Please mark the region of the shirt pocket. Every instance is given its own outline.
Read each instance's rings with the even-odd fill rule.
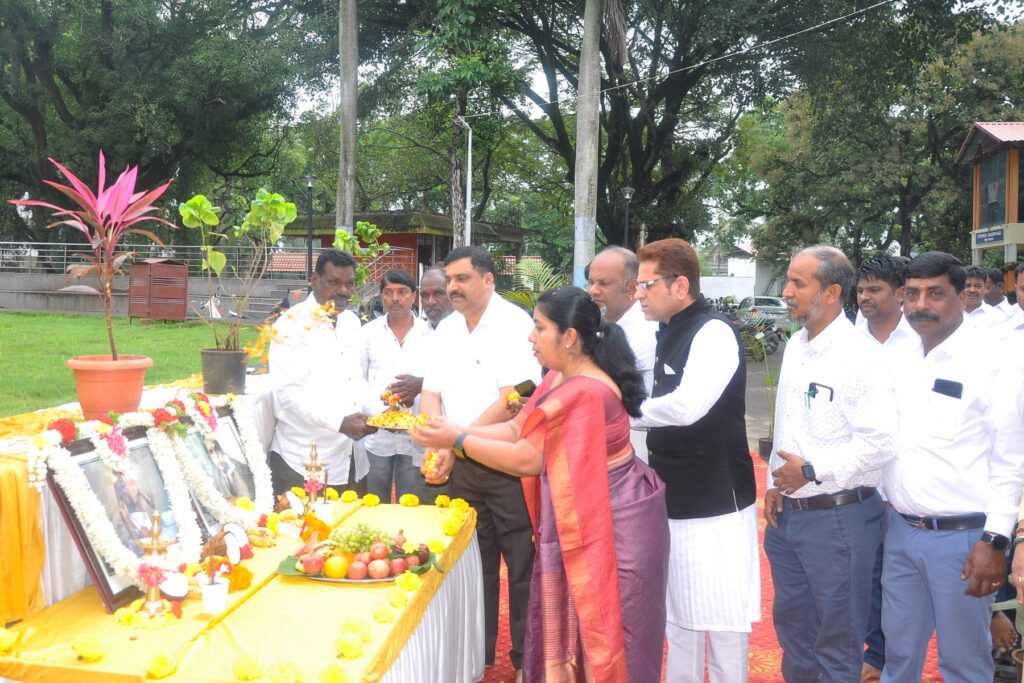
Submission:
[[[951,441],[955,439],[960,431],[966,415],[966,402],[962,399],[953,398],[930,390],[925,400],[923,409],[918,415],[922,432],[943,440]]]
[[[826,392],[819,390],[818,396],[809,399],[808,420],[808,430],[813,438],[823,441],[828,441],[846,438],[850,433],[849,425],[840,404],[837,400],[829,400]]]

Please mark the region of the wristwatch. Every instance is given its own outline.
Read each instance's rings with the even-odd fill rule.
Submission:
[[[816,484],[821,484],[821,481],[817,480],[815,470],[811,462],[807,461],[802,465],[801,469],[803,477],[809,481],[812,481]]]
[[[463,443],[466,438],[469,434],[465,432],[459,434],[454,443],[453,450],[456,456],[462,458],[466,458],[465,452],[463,448]]]
[[[981,541],[991,546],[996,550],[1001,552],[1006,550],[1009,546],[1010,540],[1007,536],[989,531],[984,531],[981,538]]]

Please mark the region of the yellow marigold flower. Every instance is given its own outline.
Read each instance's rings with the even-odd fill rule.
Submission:
[[[435,538],[430,540],[427,544],[430,551],[437,555],[442,554],[445,550],[447,546],[447,542],[440,539]]]
[[[94,662],[102,659],[105,654],[101,643],[96,639],[90,636],[78,636],[72,643],[71,647],[78,655],[78,657],[87,662]]]
[[[7,654],[12,650],[16,639],[14,633],[0,626],[0,654]]]
[[[356,659],[362,656],[364,652],[364,644],[362,639],[356,634],[350,633],[346,633],[334,641],[334,646],[337,657],[345,659]]]
[[[407,541],[402,545],[402,549],[404,553],[409,554],[419,551],[419,544],[413,541]]]
[[[356,635],[364,642],[370,642],[372,639],[372,632],[369,624],[363,620],[355,617],[345,618],[341,623],[341,631],[343,635],[348,634],[352,634]]]
[[[250,498],[243,496],[237,498],[234,502],[235,506],[248,511],[252,511],[255,510],[255,504]]]
[[[203,567],[199,563],[193,562],[187,562],[183,574],[187,577],[191,577],[200,572],[203,571]]]
[[[37,435],[30,440],[31,446],[37,449],[44,449],[48,447],[51,443],[42,435]]]
[[[417,575],[410,572],[406,572],[401,574],[397,577],[395,582],[397,587],[406,592],[413,592],[418,589],[422,579]]]
[[[174,673],[177,669],[177,665],[165,654],[160,654],[155,656],[151,659],[147,668],[146,673],[149,678],[158,679],[164,678]]]
[[[461,498],[455,498],[450,501],[450,507],[454,509],[458,510],[463,513],[467,512],[470,506],[469,506],[468,502]]]
[[[448,495],[440,494],[435,499],[435,505],[440,508],[444,508],[449,507],[451,501]]]
[[[390,623],[394,621],[394,613],[390,607],[386,604],[382,603],[373,608],[373,617],[375,621],[382,623]]]
[[[264,672],[262,663],[257,657],[250,655],[241,655],[234,662],[232,668],[233,673],[236,679],[243,681],[255,680],[262,677]]]
[[[344,668],[338,664],[331,664],[326,667],[320,672],[319,679],[320,683],[348,683],[350,679]]]
[[[351,503],[356,501],[359,497],[357,493],[353,490],[346,490],[341,494],[340,501],[346,503]]]
[[[367,507],[372,507],[376,506],[380,503],[380,499],[376,494],[369,494],[364,495],[362,501],[363,505]]]
[[[276,534],[278,533],[279,518],[279,514],[275,512],[267,513],[266,528]]]
[[[116,620],[120,625],[127,626],[134,626],[134,619],[135,611],[129,607],[123,607],[116,610],[114,614]]]
[[[404,607],[408,604],[408,598],[402,590],[397,588],[394,588],[389,590],[387,597],[388,603],[393,607],[400,609]]]
[[[462,525],[462,520],[457,518],[450,518],[445,520],[441,524],[441,529],[447,536],[455,536],[459,531]]]
[[[302,500],[305,501],[307,497],[305,490],[301,487],[292,487],[290,490]]]
[[[329,501],[334,501],[339,499],[339,495],[337,490],[332,487],[328,487],[325,491],[325,499]]]
[[[399,499],[399,503],[404,506],[410,507],[414,507],[419,505],[419,498],[414,494],[403,494]]]
[[[96,421],[94,429],[97,433],[106,434],[112,434],[113,430],[112,426],[103,422]]]
[[[272,683],[304,683],[303,673],[300,667],[293,662],[280,662],[272,665],[268,673]]]

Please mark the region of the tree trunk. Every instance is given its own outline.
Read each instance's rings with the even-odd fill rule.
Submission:
[[[355,160],[357,125],[357,101],[358,35],[357,8],[355,0],[339,0],[339,49],[340,83],[339,121],[340,125],[340,147],[335,226],[351,233],[354,226]]]
[[[599,142],[600,54],[599,45],[601,26],[601,0],[586,0],[584,12],[584,34],[580,58],[576,134],[574,223],[575,229],[573,281],[576,286],[585,286],[585,267],[593,260],[595,247]]]
[[[463,141],[465,137],[463,127],[460,121],[466,110],[467,96],[465,89],[461,88],[456,93],[452,126],[452,135],[450,149],[450,169],[451,213],[453,236],[453,248],[466,245],[465,222],[466,210],[464,192],[464,167],[462,154],[464,150]]]

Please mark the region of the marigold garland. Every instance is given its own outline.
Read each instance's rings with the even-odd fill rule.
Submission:
[[[348,683],[350,679],[344,668],[338,664],[331,664],[324,668],[319,675],[319,683]]]
[[[386,604],[382,603],[375,606],[372,611],[374,620],[380,623],[390,623],[394,621],[394,611]]]
[[[419,498],[414,494],[407,493],[402,495],[399,499],[399,503],[403,506],[410,507],[415,507],[419,505]]]
[[[404,608],[408,603],[408,598],[403,590],[396,588],[389,589],[387,596],[387,602],[393,607],[399,609]]]
[[[262,663],[257,657],[250,655],[242,655],[235,660],[232,666],[232,672],[237,680],[246,681],[255,680],[262,677],[264,673],[264,668]]]
[[[161,600],[164,610],[152,617],[146,612],[140,610],[145,599],[139,598],[130,604],[115,611],[114,616],[118,624],[136,629],[156,630],[173,623],[182,616],[182,606],[180,601]]]
[[[302,670],[296,663],[287,661],[276,663],[270,667],[269,676],[272,683],[304,683],[304,676]]]
[[[362,501],[363,505],[367,507],[373,507],[379,505],[381,499],[377,495],[370,493],[363,496]]]
[[[0,655],[6,655],[12,650],[16,639],[15,634],[5,628],[0,627]]]
[[[151,659],[147,668],[146,673],[149,678],[158,679],[164,678],[176,672],[177,666],[175,662],[166,654],[158,654]]]
[[[342,492],[340,498],[341,502],[346,503],[351,503],[356,501],[359,497],[357,493],[353,490],[346,490]]]
[[[363,640],[357,634],[351,633],[345,633],[334,641],[334,645],[336,656],[343,659],[357,659],[363,655],[365,648]]]
[[[458,533],[462,526],[462,520],[455,517],[444,520],[441,524],[441,529],[447,536],[454,536]]]
[[[450,507],[463,513],[468,512],[470,506],[469,506],[468,502],[461,498],[456,498],[450,500]]]
[[[406,554],[410,554],[418,552],[420,549],[420,545],[414,541],[406,541],[402,546],[402,551]]]
[[[236,498],[234,502],[235,507],[248,511],[255,511],[255,503],[249,498],[245,496],[241,496]]]
[[[341,629],[342,635],[353,634],[357,636],[364,642],[370,642],[372,639],[372,633],[370,625],[362,619],[352,617],[344,619],[341,623]]]
[[[446,550],[447,546],[447,542],[440,539],[434,538],[427,543],[428,549],[436,555],[440,555]]]
[[[253,575],[251,570],[237,563],[228,574],[229,584],[229,591],[242,590],[248,589],[252,585]]]
[[[82,635],[76,638],[71,645],[72,650],[77,653],[78,657],[87,662],[94,662],[102,659],[105,653],[102,644],[94,637]]]
[[[397,587],[406,592],[414,592],[419,588],[421,581],[421,577],[410,572],[406,572],[397,576],[395,583]]]
[[[445,508],[449,507],[451,501],[448,495],[440,494],[435,499],[435,505],[440,508]]]
[[[290,491],[300,498],[301,500],[305,501],[307,498],[306,491],[301,487],[296,486],[291,488]]]
[[[324,496],[327,501],[335,501],[339,499],[339,495],[337,490],[332,487],[328,487],[325,491]]]

